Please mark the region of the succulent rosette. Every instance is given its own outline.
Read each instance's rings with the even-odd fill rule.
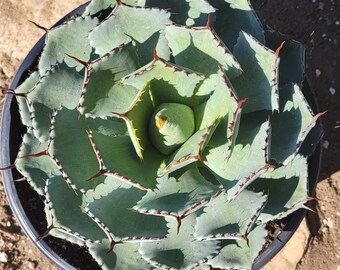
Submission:
[[[297,209],[304,207],[309,198],[307,185],[308,177],[308,157],[313,151],[321,133],[317,120],[320,114],[314,115],[300,90],[304,79],[302,45],[294,41],[287,41],[278,33],[264,29],[247,0],[175,0],[163,1],[141,0],[93,0],[82,15],[48,31],[37,69],[15,91],[23,123],[27,128],[15,165],[31,185],[44,199],[48,229],[40,238],[51,235],[88,248],[89,252],[103,269],[209,269],[209,267],[227,269],[251,269],[253,262],[265,244],[268,231],[264,228],[267,222],[285,217]]]

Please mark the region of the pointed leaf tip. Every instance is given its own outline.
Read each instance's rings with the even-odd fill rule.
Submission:
[[[40,25],[33,21],[29,20],[28,21],[38,28],[46,32],[46,34],[49,30],[49,29]]]
[[[153,61],[155,62],[159,60],[159,56],[157,55],[157,51],[156,46],[153,51],[153,57],[154,57]]]
[[[207,20],[206,27],[209,29],[211,29],[211,17],[209,13]]]
[[[279,54],[284,45],[286,41],[283,41],[276,50],[275,53],[276,58],[280,57],[279,56]]]

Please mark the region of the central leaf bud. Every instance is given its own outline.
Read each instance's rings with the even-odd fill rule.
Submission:
[[[149,133],[151,141],[156,148],[162,153],[168,155],[178,148],[181,145],[192,135],[195,129],[195,123],[194,114],[192,110],[189,106],[181,104],[175,103],[164,103],[155,108],[155,109],[149,123]]]

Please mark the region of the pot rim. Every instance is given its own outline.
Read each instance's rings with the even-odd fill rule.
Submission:
[[[25,234],[49,260],[61,269],[77,270],[56,253],[52,249],[44,240],[36,241],[38,234],[36,230],[30,222],[23,208],[18,195],[13,178],[13,171],[9,169],[2,171],[4,187],[5,193],[11,209]],[[256,270],[261,268],[266,264],[280,251],[293,235],[302,221],[306,213],[306,209],[299,209],[287,217],[287,224],[276,239],[255,259],[252,269]],[[10,155],[11,151],[10,147],[11,143],[11,128],[12,120],[11,107],[15,100],[12,95],[7,95],[4,102],[2,114],[0,136],[0,160],[2,168],[8,166],[12,163]],[[44,34],[27,55],[17,71],[10,85],[10,89],[14,89],[24,80],[26,71],[31,68],[42,49],[44,45],[46,34]],[[313,154],[308,158],[308,165],[309,174],[308,183],[310,196],[314,195],[320,169],[321,151],[321,143],[319,142]],[[308,100],[314,110],[318,112],[316,99],[314,93],[306,79],[303,84],[303,91],[305,95],[309,96]],[[85,3],[68,14],[58,21],[53,27],[55,27],[63,23],[68,17],[82,14],[88,4]]]

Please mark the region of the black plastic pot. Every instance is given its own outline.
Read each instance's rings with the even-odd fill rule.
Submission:
[[[48,259],[61,269],[70,270],[76,269],[58,255],[51,248],[44,240],[36,241],[38,234],[36,229],[28,218],[25,212],[17,190],[17,185],[14,180],[17,173],[14,169],[3,170],[3,179],[5,191],[9,204],[21,227],[24,232],[36,245],[41,252],[45,254]],[[14,163],[25,129],[21,124],[21,122],[16,101],[12,95],[7,95],[4,103],[2,117],[0,138],[1,156],[1,167],[5,167]],[[292,236],[300,224],[307,210],[300,209],[289,216],[285,221],[286,225],[283,230],[264,252],[260,254],[254,263],[253,270],[260,269],[268,262],[279,252]],[[36,60],[41,52],[44,44],[45,37],[44,35],[32,49],[19,68],[10,86],[11,89],[14,89],[23,82],[27,75],[28,70],[36,65]],[[311,197],[314,193],[318,176],[320,164],[321,148],[319,143],[314,153],[309,159],[309,189]],[[312,103],[312,107],[316,108],[316,103],[312,92],[307,82],[305,82],[303,89],[308,101]],[[86,3],[76,9],[58,22],[55,26],[59,25],[70,17],[81,14],[84,11]]]

